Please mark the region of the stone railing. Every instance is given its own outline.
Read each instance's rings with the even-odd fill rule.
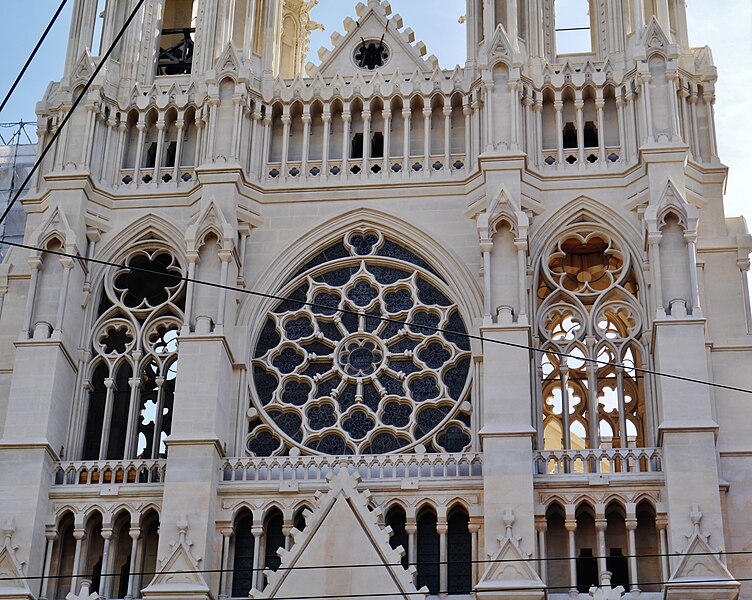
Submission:
[[[535,452],[534,460],[534,474],[541,476],[573,476],[587,474],[640,474],[662,473],[662,454],[659,448],[616,448],[612,449],[553,450]]]
[[[265,482],[282,482],[321,481],[331,474],[337,475],[344,467],[351,474],[357,473],[365,480],[384,480],[444,478],[480,478],[482,474],[482,455],[478,453],[460,453],[452,454],[406,454],[362,456],[315,456],[236,458],[228,459],[223,467],[222,480],[228,482],[252,481]]]
[[[54,482],[57,486],[80,485],[97,485],[160,484],[164,482],[166,467],[166,460],[143,460],[136,459],[132,460],[59,462],[56,468]]]

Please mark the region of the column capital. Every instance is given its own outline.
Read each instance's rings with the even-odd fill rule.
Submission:
[[[113,529],[111,528],[103,528],[101,531],[101,537],[105,540],[109,540],[112,538],[113,534]]]
[[[627,519],[625,522],[625,526],[628,531],[635,531],[637,528],[638,523],[636,519]]]
[[[134,528],[130,528],[129,531],[129,535],[133,541],[134,541],[138,540],[141,536],[141,531],[140,527],[136,527]]]
[[[86,530],[81,528],[74,528],[73,532],[73,536],[76,541],[80,541],[86,538]]]
[[[577,523],[576,519],[566,519],[565,522],[565,528],[567,532],[572,533],[576,532],[577,528]]]
[[[436,527],[437,533],[441,535],[448,533],[448,524],[446,523],[438,523]]]

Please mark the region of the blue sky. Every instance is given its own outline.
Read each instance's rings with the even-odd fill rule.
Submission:
[[[720,152],[723,162],[731,167],[726,202],[728,216],[745,214],[752,227],[752,203],[747,188],[749,142],[752,137],[752,117],[749,110],[749,83],[752,78],[752,2],[746,0],[687,0],[691,44],[697,46],[710,44],[719,70],[716,113]],[[465,61],[464,27],[457,20],[465,11],[465,0],[391,0],[393,11],[402,15],[405,26],[413,28],[417,39],[425,41],[429,54],[436,54],[443,68],[451,68]],[[4,33],[0,38],[0,93],[4,95],[58,5],[60,0],[0,0],[3,11]],[[10,102],[0,116],[0,122],[34,119],[35,102],[42,96],[49,81],[61,77],[73,0],[68,0],[69,4]],[[329,38],[334,31],[343,32],[342,20],[347,16],[355,17],[355,0],[319,0],[312,17],[326,26],[326,32],[314,32],[311,42],[311,59],[315,61],[320,45],[330,46]]]

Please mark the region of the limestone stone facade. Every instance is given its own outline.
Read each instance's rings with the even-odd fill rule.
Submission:
[[[362,1],[314,64],[305,64],[314,2],[299,0],[146,0],[43,162],[23,202],[27,217],[25,245],[7,250],[0,274],[0,598],[26,599],[417,598],[433,597],[751,599],[752,501],[752,329],[747,282],[752,241],[743,219],[723,213],[725,168],[718,157],[714,121],[716,71],[709,48],[689,47],[684,0],[582,0],[586,48],[566,55],[555,0],[467,0],[467,63],[443,69],[385,0]],[[39,148],[48,143],[137,3],[131,0],[76,0],[65,69],[37,105]]]

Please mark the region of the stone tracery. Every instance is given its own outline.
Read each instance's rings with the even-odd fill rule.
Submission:
[[[642,339],[645,320],[639,297],[639,288],[631,257],[613,236],[590,223],[565,232],[558,238],[542,261],[538,287],[538,331],[545,354],[540,357],[539,367],[542,389],[542,446],[547,449],[599,448],[605,443],[621,448],[645,445],[647,437],[645,403],[646,388],[643,375],[637,371],[643,364],[646,354]],[[624,366],[603,365],[604,361]]]
[[[428,451],[463,451],[470,446],[470,407],[466,400],[469,384],[470,352],[465,327],[457,305],[448,298],[447,287],[427,262],[396,242],[373,230],[355,230],[308,262],[286,287],[283,295],[290,298],[270,313],[258,341],[253,366],[256,393],[254,399],[260,418],[252,421],[246,449],[254,455],[284,454],[290,445],[325,454],[378,453],[408,450],[421,443]],[[436,332],[436,327],[459,333]]]

